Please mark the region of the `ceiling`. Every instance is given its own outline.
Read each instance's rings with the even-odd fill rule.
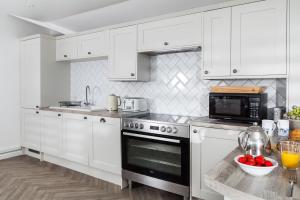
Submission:
[[[66,29],[77,32],[100,27],[104,26],[111,25],[144,18],[151,17],[183,10],[190,9],[211,4],[229,1],[231,0],[2,0],[0,3],[0,7],[6,9],[11,14],[23,17],[47,22]]]
[[[127,0],[1,0],[1,8],[4,8],[11,14],[42,21],[49,21],[57,19],[62,18],[84,12],[105,7],[114,4],[125,1]]]

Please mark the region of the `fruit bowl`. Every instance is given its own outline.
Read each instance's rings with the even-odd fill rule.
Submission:
[[[253,166],[246,164],[240,162],[239,159],[242,157],[244,157],[244,155],[239,155],[234,158],[234,160],[239,166],[243,171],[253,176],[264,176],[270,174],[277,166],[278,168],[278,162],[270,158],[264,157],[265,161],[267,161],[271,162],[273,166]]]

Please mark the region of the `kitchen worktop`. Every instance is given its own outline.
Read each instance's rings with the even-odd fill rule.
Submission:
[[[237,148],[224,159],[220,162],[212,169],[205,175],[205,182],[207,186],[219,193],[225,196],[225,200],[300,200],[300,184],[294,185],[294,193],[293,198],[289,198],[286,196],[288,185],[289,185],[287,171],[280,166],[275,169],[272,173],[266,176],[262,177],[255,177],[247,174],[241,170],[237,164],[233,161],[235,156],[242,154],[242,152]],[[300,170],[298,170],[298,177],[300,177]]]
[[[130,112],[114,111],[110,111],[103,109],[104,110],[94,111],[89,111],[91,112],[83,111],[73,110],[61,109],[57,109],[46,107],[42,108],[40,108],[40,110],[45,111],[49,111],[63,113],[69,113],[86,115],[91,116],[107,117],[114,118],[118,118],[129,117],[134,116],[145,115],[149,112]]]
[[[193,126],[211,128],[222,129],[238,131],[243,131],[247,129],[247,128],[251,126],[251,124],[234,122],[221,120],[211,119],[207,117],[202,117],[195,120],[191,120],[189,123]]]

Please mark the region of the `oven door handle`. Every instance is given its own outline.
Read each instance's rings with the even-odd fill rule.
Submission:
[[[151,139],[159,141],[163,141],[168,142],[175,143],[179,144],[180,142],[180,140],[165,138],[157,137],[153,136],[143,135],[131,133],[123,132],[123,135],[128,136],[136,137],[140,138]]]

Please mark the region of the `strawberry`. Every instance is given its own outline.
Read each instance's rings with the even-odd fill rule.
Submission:
[[[267,167],[273,166],[273,163],[269,161],[265,161],[264,165]]]
[[[242,156],[244,157],[240,157],[238,160],[240,163],[245,164],[247,161],[246,157]]]
[[[247,160],[246,165],[255,166],[255,164],[256,164],[254,160],[252,161],[248,161]]]
[[[261,167],[265,162],[265,160],[264,156],[257,156],[255,159],[256,164],[258,165],[258,163]]]
[[[253,159],[253,156],[249,154],[245,155],[245,156],[247,160],[252,159]]]

